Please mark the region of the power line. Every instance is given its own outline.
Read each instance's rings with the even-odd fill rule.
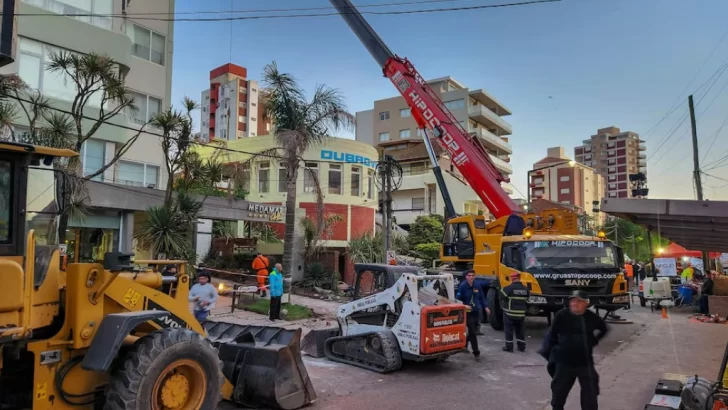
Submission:
[[[724,127],[728,122],[728,116],[726,116],[720,126],[716,131],[713,136],[712,140],[701,161],[702,162],[704,162],[717,139],[717,138]]]
[[[141,21],[146,20],[150,21],[171,22],[221,22],[247,20],[255,20],[278,19],[301,18],[338,16],[342,14],[354,14],[356,13],[323,12],[322,13],[300,14],[250,16],[214,17],[207,18],[203,17],[180,18],[172,17],[167,18],[153,17],[134,17],[134,20]],[[467,6],[414,10],[382,11],[359,11],[358,14],[367,15],[396,15],[415,14],[478,10],[496,8],[504,8],[549,3],[561,2],[563,0],[534,0],[530,1],[474,6]],[[67,14],[17,14],[18,16],[31,17],[58,17],[62,16],[69,17],[124,17],[124,15],[94,14]]]

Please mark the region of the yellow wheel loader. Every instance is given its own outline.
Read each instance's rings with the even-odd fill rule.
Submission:
[[[296,409],[312,402],[316,396],[300,355],[300,329],[293,331],[271,327],[256,327],[209,321],[198,324],[189,308],[190,277],[184,273],[184,261],[137,261],[133,266],[129,254],[106,253],[103,263],[69,264],[65,271],[61,270],[61,254],[57,239],[59,215],[64,211],[63,192],[70,176],[54,170],[53,161],[67,161],[78,154],[71,151],[0,141],[0,409],[69,410],[165,410],[212,410],[223,399],[242,405]],[[167,277],[148,267],[138,267],[144,265],[175,263],[179,264],[177,276]]]

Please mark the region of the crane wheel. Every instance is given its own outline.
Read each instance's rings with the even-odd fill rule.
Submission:
[[[189,329],[160,329],[138,340],[123,358],[113,373],[107,388],[104,410],[186,410],[215,409],[221,398],[221,390],[224,379],[221,364],[216,350],[207,339]]]
[[[491,312],[489,316],[489,323],[492,329],[498,331],[503,330],[504,326],[503,319],[503,314],[499,303],[498,302],[499,299],[498,290],[494,288],[490,288],[487,292],[487,297],[486,297],[489,310]]]

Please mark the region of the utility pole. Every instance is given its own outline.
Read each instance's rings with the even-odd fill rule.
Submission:
[[[615,225],[615,245],[618,246],[619,246],[619,234],[618,230],[619,226],[619,218],[615,218],[614,223],[615,221],[614,227]]]
[[[694,169],[693,171],[697,197],[698,201],[704,201],[699,160],[698,142],[695,113],[694,108],[693,95],[690,95],[688,99],[691,124],[692,136],[693,158]],[[708,253],[706,251],[702,251],[703,267],[703,273],[707,273],[706,270],[710,269]]]
[[[387,263],[386,257],[386,253],[391,250],[392,222],[392,158],[389,156],[385,156],[385,189],[386,201],[386,220],[385,227],[386,231],[385,236],[385,263]]]
[[[388,201],[385,199],[389,197],[387,193],[389,184],[388,183],[388,163],[385,156],[384,160],[385,164],[384,170],[380,170],[381,184],[381,190],[382,198],[380,198],[382,205],[382,215],[385,234],[384,253],[382,256],[382,263],[387,263],[387,259],[386,254],[389,249],[390,244],[389,241],[389,236],[390,222],[388,219],[389,214],[388,209]]]

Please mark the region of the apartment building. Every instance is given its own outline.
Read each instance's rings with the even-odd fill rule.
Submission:
[[[629,176],[638,173],[646,174],[646,147],[644,141],[640,139],[638,134],[630,131],[622,131],[615,126],[600,129],[589,139],[583,141],[583,145],[574,148],[575,161],[593,168],[605,178],[607,198],[628,198],[633,196]]]
[[[595,169],[573,160],[566,156],[564,147],[555,147],[547,149],[547,156],[533,164],[533,168],[528,172],[529,194],[529,202],[543,200],[572,206],[583,214],[591,216],[600,226],[604,220],[601,213],[593,211],[601,201],[605,193],[604,177],[598,174]]]
[[[170,107],[174,22],[137,19],[133,17],[148,14],[166,15],[174,12],[174,0],[162,0],[150,2],[131,2],[127,0],[94,0],[82,1],[38,0],[20,0],[17,9],[17,38],[15,62],[0,69],[3,74],[16,73],[31,87],[48,98],[51,106],[60,110],[70,111],[76,90],[72,80],[46,70],[52,53],[62,51],[82,54],[95,53],[108,55],[127,71],[126,84],[132,91],[138,111],[125,113],[114,118],[100,128],[84,145],[80,153],[85,176],[94,173],[110,161],[121,146],[136,133],[120,126],[137,128],[148,121],[160,111]],[[130,250],[132,238],[133,214],[124,211],[97,208],[83,221],[70,221],[66,238],[70,237],[69,250],[73,260],[90,260],[101,243],[108,250]],[[147,127],[148,133],[143,133],[116,164],[94,179],[95,181],[157,189],[166,186],[164,158],[155,129]],[[17,135],[27,131],[28,123],[24,115],[18,115],[14,128]],[[86,107],[88,116],[97,118],[100,99],[91,99]]]
[[[266,135],[270,133],[271,123],[264,118],[264,111],[259,98],[260,93],[258,82],[247,78],[247,68],[229,63],[210,71],[210,88],[202,92],[201,101],[201,126],[200,139],[205,142],[214,139],[229,140]]]
[[[356,140],[374,145],[401,161],[404,173],[402,185],[394,197],[394,214],[399,225],[407,226],[419,215],[443,212],[444,207],[422,139],[423,135],[413,118],[406,102],[401,96],[375,101],[373,109],[356,113]],[[502,118],[511,114],[510,110],[483,89],[471,90],[452,77],[442,77],[427,82],[440,97],[446,106],[465,129],[480,140],[488,152],[497,169],[507,177],[513,172],[510,162],[512,148],[507,139],[512,132],[512,126]],[[468,213],[487,212],[476,194],[463,181],[462,177],[437,142],[433,142],[443,172],[457,213]],[[513,192],[508,184],[502,186],[509,193]],[[453,195],[453,190],[457,190],[458,195]]]

